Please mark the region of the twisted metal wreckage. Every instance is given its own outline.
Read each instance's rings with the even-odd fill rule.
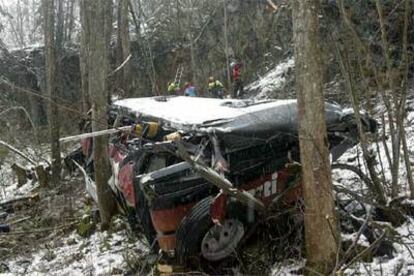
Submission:
[[[154,247],[176,255],[181,262],[186,262],[193,258],[203,258],[209,261],[221,260],[232,253],[260,216],[276,205],[293,205],[301,196],[297,107],[296,100],[227,100],[185,97],[155,97],[118,100],[112,106],[108,122],[116,128],[102,133],[89,133],[82,136],[82,147],[68,157],[79,163],[88,184],[88,189],[96,201],[96,195],[94,191],[91,137],[110,133],[109,152],[113,173],[109,183],[121,207],[131,220],[140,223],[149,242]],[[326,103],[326,121],[332,161],[337,159],[349,148],[357,143],[357,128],[352,111],[343,109],[338,105]],[[363,122],[366,131],[375,132],[376,122],[364,115]],[[63,140],[74,140],[70,137]]]

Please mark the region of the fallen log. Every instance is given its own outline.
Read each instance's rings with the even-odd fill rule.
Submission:
[[[15,225],[23,222],[28,220],[32,218],[31,216],[27,216],[27,217],[22,218],[12,221],[7,221],[6,220],[7,224],[11,225]]]

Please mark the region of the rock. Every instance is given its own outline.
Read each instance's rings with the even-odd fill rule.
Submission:
[[[58,239],[53,242],[53,246],[56,248],[63,247],[65,245],[63,241],[60,239]]]
[[[77,242],[75,238],[70,238],[66,240],[66,245],[72,245],[77,244]]]
[[[22,268],[26,269],[33,263],[29,260],[27,259],[23,259],[18,261],[17,260],[16,265],[17,265]]]
[[[362,253],[363,254],[359,257],[361,261],[370,263],[371,262],[373,261],[373,257],[374,257],[372,250],[369,250],[368,247],[360,244],[356,244],[353,248],[353,249],[347,259],[347,261],[349,261],[356,257],[357,255]],[[345,253],[352,244],[352,242],[351,240],[347,240],[342,242],[342,246],[344,250]]]
[[[55,259],[56,257],[55,253],[53,251],[49,250],[48,250],[45,255],[44,255],[42,259],[43,259],[49,262]]]
[[[4,224],[0,224],[0,233],[7,233],[11,231],[9,230],[11,230],[9,225]]]

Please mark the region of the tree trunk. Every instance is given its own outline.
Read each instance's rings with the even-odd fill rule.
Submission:
[[[149,80],[151,83],[151,91],[153,95],[160,95],[157,85],[157,74],[154,62],[154,57],[152,48],[151,43],[148,39],[147,35],[141,35],[141,22],[137,19],[142,17],[143,14],[141,2],[139,0],[137,1],[138,7],[138,15],[134,12],[133,7],[131,0],[129,2],[130,11],[135,27],[137,40],[141,41],[140,46],[141,49],[145,58],[145,64],[147,69],[147,73]],[[143,97],[143,94],[138,95]]]
[[[319,26],[319,0],[294,0],[293,13],[296,72],[296,89],[298,96],[299,135],[303,178],[303,184],[305,207],[305,231],[307,262],[307,273],[312,275],[320,273],[326,276],[334,269],[340,241],[332,191],[331,171],[327,141],[324,106],[322,68]]]
[[[118,27],[118,42],[120,45],[120,51],[121,53],[119,63],[120,64],[126,60],[131,53],[130,47],[129,28],[129,0],[119,0],[118,9],[119,18],[118,19],[119,24]],[[123,74],[123,81],[122,85],[125,92],[127,96],[132,96],[132,80],[131,76],[132,70],[130,61],[125,64],[122,70]]]
[[[89,5],[87,5],[87,0],[80,0],[80,5],[81,31],[81,37],[80,58],[80,62],[81,84],[81,88],[82,110],[85,115],[90,108],[89,92],[88,73],[88,62],[89,40],[90,33],[89,20],[90,17],[89,12]]]
[[[187,19],[188,23],[187,25],[188,27],[187,38],[189,42],[190,52],[190,65],[191,63],[190,79],[192,83],[195,87],[199,87],[197,77],[197,71],[198,69],[196,63],[196,50],[195,45],[196,47],[196,41],[194,37],[193,28],[194,30],[193,24],[195,21],[196,15],[194,15],[194,12],[195,4],[193,0],[188,0],[185,4],[190,11],[187,11]]]
[[[89,94],[91,98],[92,106],[92,131],[107,129],[107,99],[108,91],[107,87],[108,61],[108,44],[109,40],[107,36],[108,32],[108,6],[112,0],[88,0],[87,4],[89,7],[90,36],[89,61],[88,75],[89,79]],[[93,144],[93,152],[95,171],[95,177],[102,229],[107,229],[111,220],[112,215],[115,213],[116,207],[113,195],[108,183],[111,171],[109,161],[107,148],[108,146],[108,140],[106,136],[94,137]],[[102,28],[105,32],[102,36]]]
[[[68,0],[67,5],[67,12],[65,22],[65,32],[64,39],[65,43],[71,43],[74,26],[74,12],[75,0]]]
[[[386,79],[388,82],[389,89],[386,92],[387,97],[393,101],[388,104],[389,128],[390,135],[391,139],[392,157],[391,172],[392,181],[391,186],[391,194],[392,198],[396,198],[398,196],[400,188],[399,179],[400,159],[401,139],[397,124],[394,123],[399,120],[398,115],[398,108],[397,110],[398,103],[397,96],[392,94],[396,93],[395,92],[394,78],[392,75],[393,66],[392,63],[391,53],[387,37],[386,24],[386,19],[384,18],[381,1],[375,0],[380,26],[382,46],[386,63]]]
[[[402,59],[403,69],[403,83],[401,101],[399,105],[399,119],[397,120],[397,124],[399,129],[403,152],[404,161],[407,175],[407,179],[410,189],[410,195],[413,200],[414,197],[414,183],[413,174],[410,161],[408,148],[405,129],[404,123],[406,116],[406,108],[407,96],[409,88],[408,81],[409,68],[412,60],[409,56],[408,51],[408,28],[412,23],[410,19],[411,10],[410,1],[406,1],[405,4],[404,20],[403,35],[403,43],[402,47],[403,51]]]
[[[230,73],[231,75],[230,69],[229,52],[228,37],[227,30],[228,32],[227,23],[227,2],[228,1],[224,0],[223,4],[224,10],[224,19],[223,17],[224,23],[223,27],[224,29],[224,42],[225,46],[226,64],[227,84],[227,88],[230,92],[231,86],[231,78]]]
[[[113,0],[104,0],[105,16],[105,24],[104,33],[106,45],[106,68],[107,76],[111,67],[110,61],[111,59],[111,48],[110,46],[113,29],[113,8],[114,10],[113,4]],[[113,82],[107,77],[106,78],[106,87],[107,103],[109,104],[111,101],[111,93],[113,90]]]
[[[63,48],[64,34],[64,0],[57,0],[57,5],[58,3],[57,10],[57,17],[56,36],[56,43],[58,50],[61,50],[60,47]]]
[[[404,128],[401,128],[402,136],[401,135],[404,155],[404,160],[407,176],[407,181],[409,185],[410,191],[410,195],[411,199],[414,199],[414,181],[412,169],[410,160],[409,155],[409,151],[406,138],[406,134]]]
[[[49,98],[53,100],[48,102],[48,114],[51,150],[52,168],[52,176],[51,180],[54,185],[58,185],[60,178],[61,166],[60,145],[59,141],[60,131],[60,126],[59,115],[56,96],[57,91],[56,88],[56,57],[55,40],[54,0],[43,0],[44,16],[45,50],[46,91]]]

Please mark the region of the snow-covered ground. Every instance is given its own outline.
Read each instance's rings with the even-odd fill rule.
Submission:
[[[131,252],[145,254],[148,248],[138,241],[134,243],[128,243],[128,236],[125,230],[112,234],[105,232],[97,232],[87,239],[81,237],[74,232],[60,241],[62,245],[52,249],[44,248],[40,248],[28,257],[18,257],[7,262],[6,263],[11,272],[3,274],[5,275],[57,275],[61,276],[66,275],[120,275],[124,274],[127,267],[127,254],[131,254]]]
[[[384,257],[380,257],[374,258],[374,261],[370,263],[358,262],[348,268],[344,272],[348,275],[414,275],[414,221],[411,217],[405,224],[395,229],[398,234],[398,238],[402,239],[398,243],[394,243],[395,251],[392,258]]]
[[[400,240],[394,243],[395,252],[393,258],[383,257],[374,258],[373,263],[367,263],[359,262],[346,269],[345,274],[387,275],[414,275],[414,219],[409,217],[408,220],[401,226],[394,229],[398,234],[396,238]],[[366,189],[363,185],[355,185],[354,174],[348,171],[339,170],[335,170],[333,174],[336,185],[343,185],[352,190],[360,194],[364,194]],[[357,165],[358,163],[362,165],[362,170],[366,172],[363,162],[360,146],[356,146],[341,157],[339,162]],[[400,196],[409,197],[410,193],[407,178],[407,174],[403,158],[401,156],[400,165],[399,182],[401,186],[399,193]],[[379,156],[382,163],[384,175],[389,184],[391,181],[391,172],[390,167],[386,159],[386,155],[383,143],[379,143]],[[406,128],[408,149],[414,148],[414,128],[412,124],[408,124]],[[377,171],[382,173],[381,165],[377,164]],[[387,141],[388,148],[391,149],[391,141]],[[407,118],[414,116],[413,112],[411,112]],[[354,157],[359,156],[359,161]],[[353,162],[349,160],[354,160]]]
[[[50,188],[50,192],[40,188],[37,182],[30,181],[18,188],[16,177],[10,167],[15,161],[23,166],[29,166],[24,159],[11,152],[5,155],[4,151],[0,163],[0,203],[24,197],[35,193],[40,195],[40,202],[36,202],[31,206],[16,210],[4,218],[0,218],[0,224],[10,225],[11,233],[0,233],[0,275],[122,275],[131,270],[130,263],[138,260],[144,260],[148,254],[148,246],[137,237],[131,233],[124,218],[117,218],[113,224],[113,228],[110,233],[97,231],[88,237],[81,237],[76,230],[78,221],[85,215],[89,207],[83,203],[86,195],[82,181],[75,177],[66,176],[64,181],[63,188],[75,191],[74,195],[60,194],[59,188]],[[61,207],[66,208],[64,198],[73,197],[73,209],[68,220],[56,218]],[[47,231],[44,235],[37,236],[35,231]],[[30,148],[22,151],[27,154],[34,154]],[[38,225],[34,230],[27,225]],[[48,225],[47,220],[52,219],[53,224]],[[47,205],[50,210],[43,210]],[[64,187],[66,185],[71,185],[71,187]],[[0,207],[0,213],[4,212]],[[43,225],[39,223],[46,221]],[[14,252],[9,254],[3,252]]]
[[[359,261],[352,264],[344,270],[342,275],[414,275],[414,219],[409,217],[409,220],[400,227],[395,228],[395,232],[399,234],[396,236],[400,241],[393,244],[395,250],[392,259],[386,256],[373,258],[373,262],[365,262]],[[304,265],[306,260],[302,259],[303,260],[287,260],[283,263],[278,263],[274,264],[271,274],[273,276],[286,275],[298,275],[298,273]],[[368,246],[366,239],[362,234],[357,244]],[[342,235],[342,240],[354,240],[357,236],[355,235]]]

